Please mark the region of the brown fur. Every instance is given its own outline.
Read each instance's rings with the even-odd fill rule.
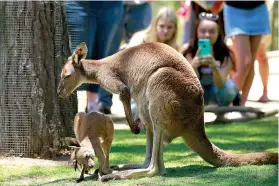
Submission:
[[[106,58],[99,60],[85,60],[86,52],[87,48],[84,42],[76,48],[85,51],[80,57],[82,61],[72,60],[76,54],[69,58],[63,69],[61,76],[61,80],[58,90],[59,95],[63,97],[70,95],[81,83],[98,83],[111,92],[119,95],[124,107],[127,121],[133,133],[137,133],[137,127],[139,124],[134,121],[140,121],[145,124],[147,136],[146,155],[145,161],[141,164],[124,165],[118,170],[131,169],[114,174],[103,176],[103,180],[114,178],[132,178],[142,176],[152,176],[158,173],[166,174],[163,159],[163,141],[170,142],[175,138],[181,136],[189,147],[200,155],[204,160],[213,165],[218,166],[237,166],[249,164],[277,164],[278,158],[278,153],[254,153],[242,155],[234,155],[221,150],[210,142],[205,133],[204,122],[203,90],[195,73],[191,66],[184,57],[172,48],[166,45],[158,43],[148,43],[126,49]],[[131,97],[136,101],[138,113],[140,120],[132,120],[130,102]],[[65,78],[65,74],[71,74],[70,77]]]
[[[96,112],[92,112],[87,114],[82,112],[76,114],[74,121],[74,130],[76,139],[72,138],[66,138],[66,142],[68,146],[75,147],[75,149],[72,154],[71,159],[76,161],[76,164],[82,165],[83,168],[80,177],[77,181],[79,182],[84,179],[84,173],[94,167],[94,157],[95,155],[98,159],[99,166],[98,171],[100,177],[103,173],[107,174],[112,172],[109,165],[109,154],[111,145],[113,138],[114,132],[114,128],[113,123],[109,116],[105,116],[104,114]]]

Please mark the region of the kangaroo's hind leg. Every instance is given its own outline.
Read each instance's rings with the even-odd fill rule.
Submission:
[[[151,127],[146,127],[146,153],[144,162],[141,164],[130,164],[118,165],[112,166],[110,167],[114,170],[123,171],[121,170],[136,169],[140,169],[147,168],[149,165],[151,160],[152,152],[153,134],[152,129],[149,128]]]
[[[159,152],[160,146],[162,146],[163,145],[162,140],[163,140],[162,137],[163,133],[162,130],[159,130],[155,129],[153,135],[153,144],[151,160],[149,165],[147,168],[135,169],[131,169],[117,172],[117,173],[110,174],[102,176],[101,180],[103,181],[107,181],[111,179],[127,179],[141,177],[150,177],[156,175],[158,172],[158,164]]]
[[[149,177],[153,176],[157,174],[159,170],[159,164],[158,166],[159,158],[160,158],[164,155],[158,153],[163,153],[163,152],[159,150],[162,149],[163,145],[163,129],[164,123],[160,123],[165,119],[161,117],[157,114],[161,112],[157,112],[162,108],[157,108],[153,107],[151,102],[150,110],[149,108],[152,123],[153,131],[152,153],[149,165],[147,168],[133,169],[122,171],[108,175],[104,175],[102,178],[102,181],[107,181],[111,179],[122,179],[142,177]],[[161,161],[161,171],[164,172],[164,167],[162,158]],[[148,133],[146,134],[152,134],[152,132]],[[148,155],[147,158],[145,159],[149,159]]]

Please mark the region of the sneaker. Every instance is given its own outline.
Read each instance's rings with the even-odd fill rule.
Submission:
[[[96,102],[92,102],[88,103],[88,104],[86,108],[86,113],[94,112],[98,112],[99,110],[98,106],[97,106]]]
[[[112,114],[111,111],[111,109],[110,108],[105,106],[101,103],[98,104],[99,112],[100,112],[104,114]]]
[[[233,106],[240,106],[241,98],[241,97],[240,93],[237,93],[237,94],[233,101]]]

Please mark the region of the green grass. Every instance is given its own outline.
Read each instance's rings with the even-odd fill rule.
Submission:
[[[167,172],[167,176],[155,176],[151,178],[143,178],[128,180],[114,180],[104,183],[92,180],[88,177],[80,185],[173,185],[218,185],[222,186],[227,185],[261,185],[269,186],[277,185],[278,181],[278,165],[251,166],[216,168],[203,161],[199,156],[188,149],[179,137],[169,145],[164,148],[164,159]],[[214,144],[223,149],[233,153],[241,153],[265,151],[270,152],[274,152],[278,151],[278,119],[274,117],[272,118],[242,123],[234,123],[223,125],[211,125],[206,126],[206,131],[210,139]],[[0,164],[0,185],[76,185],[75,180],[79,177],[80,172],[74,172],[73,168],[69,166],[9,166]],[[143,161],[145,152],[145,134],[133,135],[130,131],[118,130],[115,133],[115,139],[113,143],[111,155],[111,164],[119,164]]]

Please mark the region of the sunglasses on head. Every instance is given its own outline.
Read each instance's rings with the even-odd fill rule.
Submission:
[[[210,20],[215,21],[219,19],[219,16],[216,14],[210,13],[203,12],[199,13],[198,17],[199,15],[199,19],[206,19]]]

